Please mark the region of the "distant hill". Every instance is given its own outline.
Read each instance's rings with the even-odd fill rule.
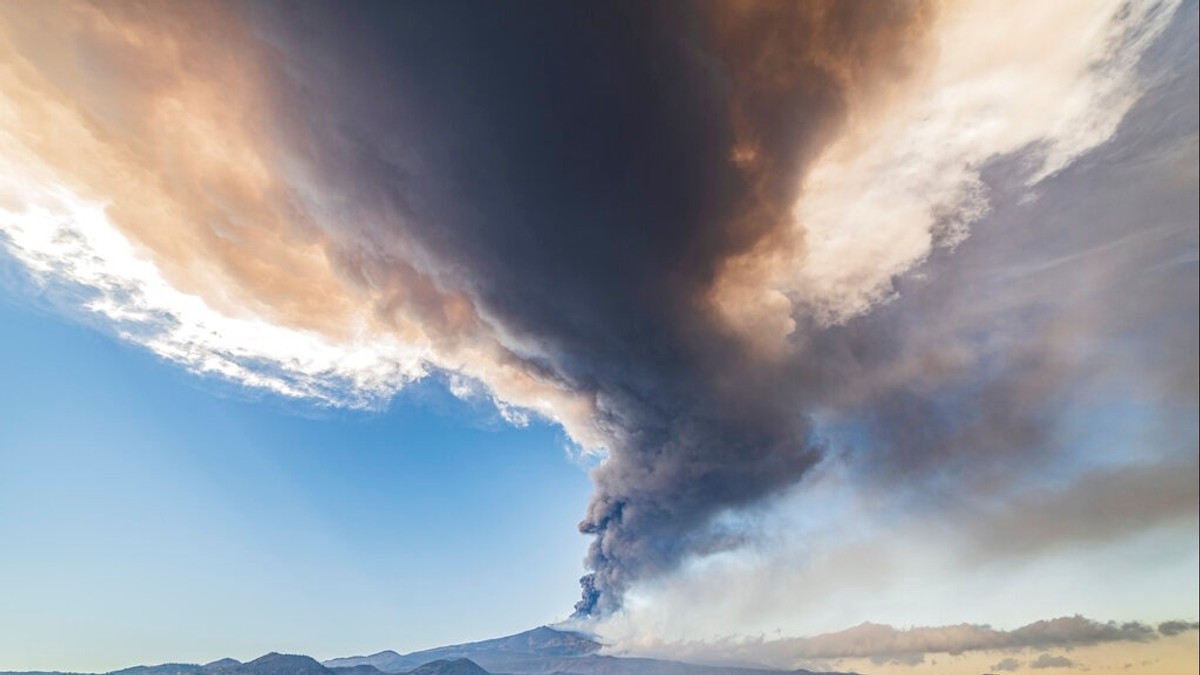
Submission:
[[[408,675],[490,675],[487,671],[469,659],[461,658],[450,660],[439,660],[424,664],[411,671]]]
[[[110,672],[103,675],[335,675],[335,673],[311,657],[300,655],[289,655],[270,653],[252,661],[244,663],[231,658],[225,658],[204,665],[173,663],[148,666],[141,665]],[[5,672],[0,675],[89,675],[80,673],[34,672],[25,673]],[[368,675],[379,674],[377,670],[370,668],[371,672],[357,672],[356,675]]]
[[[333,675],[332,671],[311,657],[300,655],[288,655],[276,653],[270,653],[247,663],[217,670],[220,675]]]
[[[390,673],[386,675],[500,675],[490,673],[471,660],[466,658],[436,660],[425,663],[410,671],[401,671],[394,674]],[[374,666],[365,664],[350,666],[327,666],[334,675],[384,675],[384,672]]]
[[[135,666],[117,671],[113,671],[110,675],[203,675],[206,671],[204,666],[193,664],[185,664],[172,663],[152,666]]]
[[[351,666],[331,666],[327,664],[327,667],[337,675],[379,675],[384,672],[374,666],[366,664]]]

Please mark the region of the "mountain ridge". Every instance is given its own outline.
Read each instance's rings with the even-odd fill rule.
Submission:
[[[445,646],[402,654],[390,649],[368,655],[335,658],[320,662],[310,656],[272,652],[243,663],[231,658],[220,659],[204,665],[179,663],[134,666],[109,672],[103,675],[783,675],[855,675],[850,673],[816,673],[806,670],[781,670],[762,667],[715,666],[660,659],[604,655],[598,653],[605,645],[583,633],[542,626],[521,633],[479,641]],[[45,671],[4,672],[0,675],[88,675],[81,673],[64,673]]]

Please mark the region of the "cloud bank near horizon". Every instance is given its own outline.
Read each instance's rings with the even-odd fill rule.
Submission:
[[[635,656],[679,658],[701,663],[753,663],[779,668],[835,667],[840,659],[867,659],[878,665],[920,665],[935,654],[959,656],[969,652],[1020,654],[1051,649],[1068,650],[1112,643],[1152,643],[1163,637],[1170,638],[1200,628],[1195,622],[1169,621],[1153,626],[1139,622],[1101,622],[1076,615],[1033,622],[1011,630],[1000,630],[987,625],[969,624],[899,628],[893,626],[866,622],[845,630],[802,638],[747,638],[743,636],[677,643],[657,641],[625,646],[614,654]],[[1012,656],[1007,656],[991,669],[1013,671],[1026,664]],[[1032,668],[1046,667],[1052,656],[1045,653],[1027,663]]]
[[[770,545],[758,508],[795,508],[794,490],[831,474],[866,495],[886,485],[888,507],[928,522],[967,506],[998,535],[980,546],[1005,556],[1041,556],[1064,540],[1103,543],[1196,516],[1195,3],[1090,1],[996,7],[985,3],[778,3],[542,8],[191,4],[45,3],[5,6],[0,20],[0,224],[4,248],[40,286],[128,339],[193,372],[320,404],[371,408],[429,372],[449,373],[457,393],[486,396],[515,424],[534,414],[559,423],[582,449],[604,456],[580,530],[593,538],[578,616],[612,616],[631,590],[670,576],[695,561]],[[1127,420],[1118,448],[1098,437],[1093,417]],[[1019,501],[1032,495],[1056,516],[1031,522]]]

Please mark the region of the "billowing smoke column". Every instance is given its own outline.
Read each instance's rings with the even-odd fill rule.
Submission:
[[[300,73],[329,72],[315,88],[311,75],[277,83],[276,100],[320,97],[338,103],[302,106],[333,111],[316,125],[302,114],[285,135],[320,139],[332,127],[372,143],[322,143],[323,180],[363,203],[381,200],[396,218],[372,226],[415,245],[437,285],[466,293],[485,324],[499,329],[510,366],[589,403],[586,419],[566,427],[607,447],[609,457],[594,473],[596,493],[579,528],[593,537],[577,616],[602,615],[619,607],[629,583],[674,569],[685,556],[734,547],[746,534],[719,522],[723,513],[758,501],[796,482],[821,457],[804,411],[811,387],[757,354],[714,308],[710,295],[725,262],[789,221],[805,165],[837,131],[852,97],[871,84],[904,76],[929,13],[923,4],[776,3],[721,4],[705,15],[689,4],[642,6],[447,7],[436,11],[391,8],[372,18],[321,6],[272,14],[264,21]],[[363,98],[381,68],[404,91]],[[348,265],[361,270],[377,255],[367,251]]]
[[[555,419],[582,445],[607,448],[580,531],[593,537],[576,617],[603,616],[619,608],[630,585],[675,570],[687,557],[726,550],[746,541],[735,514],[797,483],[824,454],[811,414],[834,407],[856,414],[863,433],[900,449],[878,464],[915,472],[959,454],[1002,455],[1006,445],[1034,448],[1054,411],[1040,403],[1058,396],[1054,353],[1030,333],[990,376],[970,347],[908,349],[909,324],[886,317],[846,323],[889,299],[895,277],[966,235],[964,227],[988,209],[978,171],[993,158],[1035,149],[1023,162],[1036,183],[1108,137],[1136,97],[1123,80],[1173,5],[1095,6],[1065,2],[1022,5],[1008,20],[983,6],[816,1],[590,5],[197,4],[193,6],[53,3],[8,7],[0,53],[22,67],[0,74],[10,100],[0,122],[24,131],[0,136],[16,167],[0,186],[49,212],[87,211],[61,196],[72,191],[109,200],[112,237],[69,227],[54,238],[16,216],[5,221],[10,250],[33,270],[89,286],[100,298],[88,307],[124,327],[122,334],[187,367],[287,394],[356,405],[360,392],[383,397],[435,368],[477,382],[515,420],[525,408]],[[919,327],[932,333],[943,302],[933,294]],[[1028,29],[1082,24],[1079,40]],[[34,165],[66,187],[31,188]],[[148,252],[152,266],[119,245],[123,236]]]
[[[464,287],[488,321],[501,326],[519,368],[593,402],[587,424],[609,450],[608,460],[593,473],[597,491],[579,528],[593,537],[578,616],[603,614],[618,608],[630,582],[673,570],[686,556],[735,546],[745,534],[719,522],[722,513],[760,500],[796,482],[820,457],[804,411],[815,382],[794,381],[728,328],[708,297],[725,261],[788,222],[805,166],[838,129],[849,104],[867,85],[904,76],[928,12],[920,2],[877,8],[865,4],[780,2],[715,7],[717,14],[699,15],[693,6],[543,7],[525,16],[511,9],[483,8],[421,16],[419,29],[407,27],[411,17],[390,16],[380,21],[398,32],[370,60],[390,64],[435,63],[441,80],[414,82],[409,120],[448,120],[424,161],[434,166],[448,194],[465,196],[471,207],[414,215],[410,236],[428,253],[443,283]],[[355,154],[354,183],[366,199],[412,182],[392,161]],[[362,137],[387,138],[388,129],[371,128]],[[486,63],[467,58],[486,44]]]
[[[789,221],[806,163],[838,128],[851,97],[870,79],[894,80],[904,76],[929,12],[920,2],[880,7],[844,3],[758,3],[714,6],[701,31],[709,51],[718,57],[710,64],[709,83],[727,83],[724,123],[733,134],[726,160],[738,173],[726,183],[739,186],[712,220],[681,213],[673,217],[686,226],[671,247],[697,250],[691,240],[697,223],[716,246],[694,258],[656,261],[653,267],[662,279],[651,283],[673,291],[654,312],[677,317],[659,333],[670,339],[641,368],[604,388],[603,425],[611,430],[612,456],[592,474],[597,491],[579,530],[595,537],[586,562],[593,572],[582,579],[583,597],[575,608],[575,616],[604,615],[618,608],[629,583],[673,570],[684,557],[729,549],[741,543],[745,534],[718,518],[723,513],[758,501],[796,483],[822,455],[805,413],[819,378],[785,369],[737,341],[704,303],[722,261],[759,241]],[[665,357],[680,362],[676,370],[646,378]]]

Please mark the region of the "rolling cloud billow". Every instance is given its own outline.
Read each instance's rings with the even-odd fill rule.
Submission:
[[[1139,622],[1101,623],[1078,615],[1038,621],[1007,631],[984,625],[920,626],[901,628],[881,624],[865,623],[845,630],[802,638],[715,641],[710,643],[694,642],[682,645],[645,645],[644,653],[684,655],[697,662],[715,659],[740,659],[786,667],[796,663],[827,664],[836,659],[863,658],[879,665],[892,662],[918,664],[937,654],[960,656],[969,652],[1025,654],[1038,650],[1074,650],[1099,645],[1119,643],[1149,643],[1197,628],[1181,621],[1165,622],[1157,628]],[[991,666],[992,670],[1018,670],[1018,658],[1010,656]]]
[[[369,408],[434,371],[491,400],[519,425],[532,414],[560,423],[581,450],[602,457],[580,530],[592,538],[577,618],[611,616],[631,589],[761,535],[753,517],[740,517],[801,485],[816,466],[839,461],[858,484],[905,495],[907,509],[1001,503],[1034,483],[1045,503],[1092,483],[1154,491],[1147,474],[1194,477],[1130,519],[1054,526],[1101,539],[1196,513],[1195,4],[1077,1],[1014,4],[1000,17],[983,4],[841,2],[502,6],[203,2],[9,4],[0,11],[0,243],[31,282],[68,310],[197,373],[321,404]],[[1148,438],[1127,475],[1081,457],[1063,438],[1081,407],[1133,401],[1161,416],[1154,429],[1189,429],[1193,440]],[[1032,551],[1061,533],[1022,532],[1014,540]],[[1015,637],[972,627],[968,633],[1001,646]],[[1081,175],[1113,186],[1109,196],[1088,194]],[[1002,531],[1006,513],[976,514]]]

